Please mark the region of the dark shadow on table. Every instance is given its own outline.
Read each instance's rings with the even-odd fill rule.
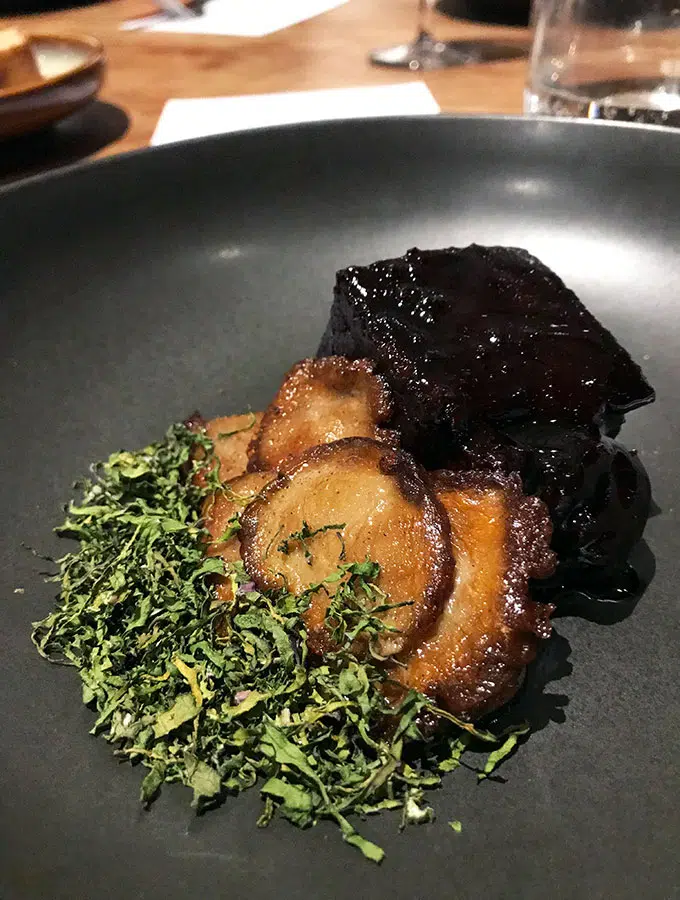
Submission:
[[[489,63],[515,59],[527,58],[530,47],[529,40],[520,40],[479,39],[461,40],[455,39],[447,42],[450,46],[455,47],[462,55],[469,55],[469,64]]]
[[[128,131],[129,119],[125,112],[117,106],[107,103],[95,101],[62,121],[36,133],[0,141],[0,184],[5,184],[26,177],[78,162],[92,155],[122,137]]]
[[[436,5],[438,11],[453,18],[459,18],[487,24],[491,24],[527,27],[529,19],[530,0],[440,0]]]
[[[49,12],[54,12],[94,5],[102,0],[1,0],[0,5],[0,15],[14,15],[37,14]]]
[[[556,619],[562,616],[577,616],[602,625],[610,625],[621,621],[631,615],[654,577],[656,565],[655,556],[643,539],[633,548],[627,569],[622,573],[622,578],[611,581],[603,576],[602,584],[594,574],[591,579],[591,593],[579,589],[566,590],[551,598],[557,605],[551,638],[541,643],[536,659],[527,667],[523,685],[514,698],[499,711],[490,715],[486,723],[491,730],[498,732],[524,721],[528,723],[532,733],[541,730],[552,723],[563,723],[566,717],[565,709],[570,701],[565,693],[553,693],[547,690],[549,685],[570,675],[572,668],[569,658],[571,651],[569,641],[558,633]],[[538,584],[534,582],[534,594]],[[627,582],[627,590],[622,588]]]
[[[552,724],[562,724],[566,719],[566,708],[570,700],[565,693],[558,692],[554,693],[548,690],[549,685],[568,677],[572,671],[572,665],[570,661],[571,647],[570,642],[553,628],[551,638],[541,643],[536,659],[527,668],[522,686],[514,698],[499,711],[489,716],[485,724],[497,733],[505,729],[523,723],[528,723],[532,734]]]
[[[525,27],[529,24],[531,0],[436,0],[436,10],[452,18],[470,20],[478,23]],[[618,0],[614,3],[609,0],[590,0],[587,10],[582,10],[584,20],[592,24],[606,24],[619,27],[634,28],[636,22],[643,16],[655,16],[654,4],[645,3],[641,0]],[[662,17],[671,9],[670,3],[657,4],[656,14]]]

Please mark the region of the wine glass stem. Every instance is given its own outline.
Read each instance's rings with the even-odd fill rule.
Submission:
[[[429,33],[428,32],[430,5],[429,0],[418,0],[418,32],[419,36]]]

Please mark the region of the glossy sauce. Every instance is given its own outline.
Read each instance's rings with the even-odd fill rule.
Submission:
[[[474,246],[431,251],[411,250],[403,257],[339,271],[330,319],[318,352],[321,357],[333,353],[373,359],[394,393],[395,413],[390,424],[401,432],[403,443],[426,467],[520,472],[526,492],[540,496],[550,508],[554,526],[553,547],[559,554],[561,581],[600,592],[607,601],[628,591],[620,586],[630,584],[628,559],[646,524],[651,500],[648,476],[636,455],[607,436],[619,427],[625,413],[654,400],[654,391],[628,353],[551,270],[522,249]]]

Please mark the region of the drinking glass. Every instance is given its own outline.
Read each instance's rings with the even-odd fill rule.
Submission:
[[[377,65],[426,71],[474,63],[481,63],[524,56],[525,51],[521,46],[488,41],[439,40],[432,35],[428,27],[429,14],[432,0],[418,0],[416,36],[411,42],[375,51],[370,54],[370,61]]]
[[[532,15],[534,34],[524,103],[525,113],[532,115],[548,115],[638,122],[647,124],[680,126],[680,0],[534,0]]]

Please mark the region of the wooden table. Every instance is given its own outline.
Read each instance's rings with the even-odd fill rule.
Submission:
[[[259,39],[120,31],[120,22],[153,11],[152,0],[111,0],[97,5],[62,12],[0,20],[1,25],[11,22],[31,33],[91,34],[103,41],[108,57],[108,76],[100,101],[50,133],[0,145],[0,179],[6,180],[89,156],[104,156],[147,146],[165,102],[170,97],[198,97],[397,83],[422,77],[445,112],[484,113],[520,113],[526,59],[516,59],[421,74],[374,67],[368,61],[369,50],[409,40],[414,33],[416,0],[350,0],[346,5],[283,31]],[[431,29],[442,38],[503,40],[528,45],[528,33],[522,29],[480,25],[432,14]]]

